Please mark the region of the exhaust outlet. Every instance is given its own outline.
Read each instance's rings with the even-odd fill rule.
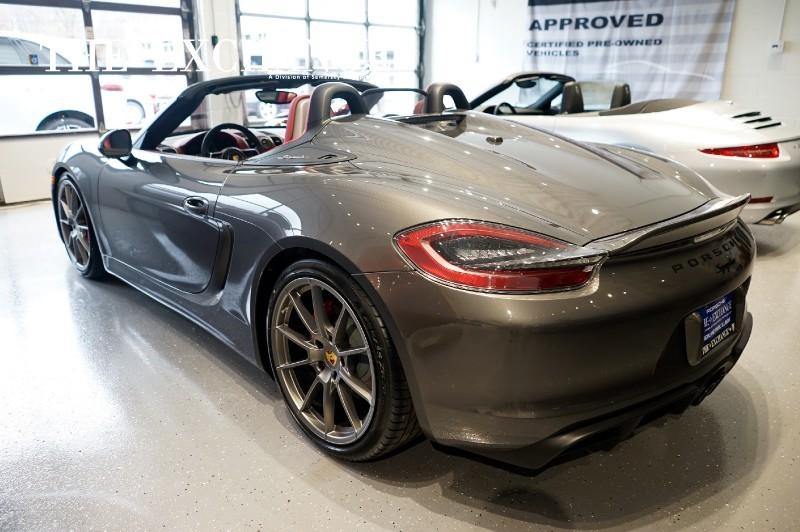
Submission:
[[[721,368],[713,374],[706,382],[704,387],[692,402],[692,405],[697,406],[711,394],[719,385],[727,374],[727,368]]]
[[[771,214],[767,217],[756,224],[763,225],[767,225],[769,226],[781,224],[791,213],[787,210],[779,209]]]

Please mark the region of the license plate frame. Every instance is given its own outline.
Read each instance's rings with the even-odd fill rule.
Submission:
[[[702,338],[701,357],[705,357],[711,352],[727,338],[736,331],[736,323],[735,302],[734,293],[731,292],[709,303],[699,310],[702,326]]]

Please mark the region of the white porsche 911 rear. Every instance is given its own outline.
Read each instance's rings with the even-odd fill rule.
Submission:
[[[800,209],[800,129],[758,111],[726,101],[702,102],[684,99],[663,99],[624,104],[630,101],[630,90],[623,91],[615,109],[587,111],[593,104],[590,97],[585,103],[581,84],[562,74],[529,72],[512,75],[470,102],[472,109],[489,113],[582,141],[616,145],[651,153],[677,161],[699,173],[722,191],[732,195],[751,194],[752,200],[741,215],[749,223],[776,224]],[[627,85],[619,83],[614,89],[627,89]],[[617,101],[612,93],[611,102]]]
[[[518,115],[512,119],[537,126],[540,118],[548,118],[554,132],[583,141],[598,142],[624,146],[655,153],[681,163],[698,172],[718,188],[729,194],[751,193],[752,199],[741,216],[748,223],[780,223],[786,216],[800,209],[800,130],[758,112],[729,102],[718,101],[693,103],[670,109],[648,112],[648,105],[635,104],[610,111],[546,117]],[[642,102],[658,109],[669,101]],[[679,105],[688,101],[671,100]],[[627,115],[628,110],[638,111]]]

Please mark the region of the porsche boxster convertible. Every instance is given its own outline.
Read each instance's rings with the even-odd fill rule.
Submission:
[[[631,103],[630,87],[623,83],[609,85],[596,82],[579,82],[562,74],[527,72],[512,75],[471,101],[469,107],[583,141],[606,143],[658,154],[681,163],[698,172],[716,187],[730,195],[751,194],[751,200],[741,217],[749,223],[776,224],[800,209],[800,130],[756,110],[725,101],[705,102],[683,99],[665,99]]]
[[[110,131],[96,144],[71,144],[62,151],[53,170],[52,198],[58,232],[73,265],[86,279],[112,274],[189,318],[275,378],[292,415],[309,439],[330,454],[353,461],[371,460],[400,448],[422,433],[434,441],[526,467],[540,467],[562,453],[602,440],[624,438],[647,421],[700,403],[735,365],[748,340],[753,322],[745,304],[755,255],[754,239],[739,216],[749,197],[722,195],[692,171],[663,159],[620,148],[585,146],[475,111],[445,112],[444,98],[466,99],[453,85],[440,84],[423,94],[427,113],[389,119],[370,117],[361,90],[340,82],[319,83],[309,95],[298,95],[270,75],[213,80],[190,86],[133,140],[127,130]],[[265,103],[291,102],[286,129],[279,132],[247,123],[246,102],[253,97]]]

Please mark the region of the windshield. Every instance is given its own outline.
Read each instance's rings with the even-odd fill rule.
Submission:
[[[370,114],[376,116],[399,116],[413,114],[418,103],[423,100],[426,94],[424,91],[414,88],[392,88],[388,89],[380,88],[375,88],[363,92],[362,94]]]
[[[505,102],[516,108],[531,109],[537,109],[542,110],[550,107],[550,102],[555,98],[560,95],[563,89],[564,82],[560,80],[541,78],[534,79],[518,80],[502,91],[485,101],[482,105],[491,106],[495,106]]]

